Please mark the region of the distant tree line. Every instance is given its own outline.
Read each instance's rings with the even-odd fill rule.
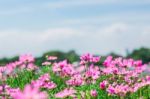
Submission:
[[[72,50],[68,52],[56,51],[51,51],[44,53],[41,57],[37,57],[35,63],[40,66],[42,63],[42,62],[46,60],[46,57],[47,55],[52,56],[57,56],[58,58],[57,62],[58,61],[60,61],[66,59],[70,62],[72,63],[73,62],[81,60],[79,58],[80,54],[79,56],[75,51]],[[132,52],[127,54],[126,58],[132,58],[136,60],[140,60],[139,59],[143,61],[143,63],[147,63],[150,62],[150,49],[148,48],[144,48],[144,47],[142,48],[133,50]],[[0,59],[0,66],[3,65],[4,65],[10,62],[14,62],[14,61],[18,60],[19,57],[17,56],[10,58],[4,58]],[[107,56],[110,55],[114,57],[120,57],[121,55],[115,53],[111,53],[107,55]],[[103,56],[102,59],[103,60],[104,60],[106,56]]]

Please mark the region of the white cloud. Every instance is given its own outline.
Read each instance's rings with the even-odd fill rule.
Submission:
[[[150,45],[147,43],[150,41],[149,36],[150,38],[150,32],[148,32],[148,30],[150,28],[146,28],[147,26],[148,25],[144,26],[130,24],[120,23],[114,23],[109,26],[106,26],[102,28],[98,31],[96,37],[95,35],[95,39],[97,36],[101,37],[99,41],[103,42],[104,45],[103,46],[105,49],[106,50],[102,52],[104,53],[108,53],[106,52],[114,51],[118,53],[122,53],[124,56],[126,52],[125,51],[127,48],[130,52],[131,51],[136,48],[143,47],[143,46],[150,47]],[[146,30],[147,32],[145,32]]]
[[[95,16],[97,15],[86,16],[82,18],[81,17],[77,18],[69,18],[60,20],[53,22],[53,25],[62,26],[69,26],[71,25],[80,26],[87,25],[85,26],[90,25],[99,25],[108,24],[108,25],[112,23],[122,22],[123,23],[127,23],[135,25],[139,25],[143,26],[144,25],[149,24],[150,20],[150,14],[146,12],[142,12],[142,11],[138,14],[132,11],[131,12],[129,11],[127,12],[119,12],[119,14],[114,12],[115,13],[108,14],[110,13],[106,14],[99,15]]]
[[[49,28],[49,29],[41,31],[32,31],[16,30],[12,30],[0,31],[0,44],[1,56],[8,56],[20,53],[22,54],[25,53],[32,53],[38,55],[45,49],[46,51],[45,46],[46,46],[45,43],[49,42],[49,44],[54,44],[56,42],[61,42],[61,40],[67,39],[76,35],[77,35],[78,32],[77,31],[70,28]]]
[[[52,28],[48,29],[42,33],[38,33],[40,34],[39,38],[40,36],[41,40],[46,41],[50,39],[51,40],[55,40],[53,41],[57,40],[66,39],[76,35],[79,34],[79,31],[71,29],[72,28]]]
[[[9,56],[17,54],[21,54],[29,52],[29,53],[33,53],[35,55],[39,55],[45,51],[49,50],[58,49],[66,51],[71,49],[75,49],[77,52],[82,53],[88,52],[102,54],[106,54],[112,51],[114,51],[118,53],[125,54],[125,50],[128,48],[130,51],[135,48],[137,48],[143,46],[150,47],[149,43],[150,41],[149,36],[150,38],[150,27],[146,26],[141,26],[133,25],[125,23],[117,22],[119,23],[113,23],[108,25],[104,25],[100,27],[90,26],[86,27],[74,28],[51,28],[41,31],[36,31],[38,30],[32,31],[17,30],[1,31],[0,34],[0,44],[1,56],[5,56],[3,55]]]
[[[10,30],[2,31],[0,32],[0,36],[1,40],[6,40],[7,42],[8,38],[7,40],[8,37],[10,41],[11,40],[14,40],[19,39],[20,41],[23,40],[27,40],[28,43],[29,43],[28,41],[32,41],[32,40],[38,43],[40,41],[42,43],[43,43],[48,40],[54,41],[57,40],[66,39],[73,36],[77,34],[79,32],[76,30],[74,30],[70,28],[51,28],[41,31],[32,31],[16,30]],[[4,39],[5,37],[6,39]]]
[[[127,32],[127,28],[126,24],[120,23],[117,23],[113,24],[109,26],[102,29],[102,31],[100,30],[99,32],[103,32],[108,35],[111,36],[115,34],[117,34]]]

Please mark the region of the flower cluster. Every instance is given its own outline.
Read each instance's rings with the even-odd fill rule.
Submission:
[[[119,58],[113,59],[113,57],[109,56],[108,56],[104,62],[103,65],[106,67],[102,69],[103,73],[103,74],[108,75],[112,75],[108,79],[100,83],[100,88],[102,89],[106,89],[106,90],[109,94],[114,95],[124,96],[128,93],[132,93],[137,91],[139,89],[144,86],[146,86],[150,84],[150,81],[143,76],[144,77],[141,77],[143,72],[146,71],[147,68],[149,68],[146,64],[142,64],[142,61],[140,60],[135,61],[132,59],[125,59]],[[148,79],[148,76],[147,77]]]
[[[82,74],[76,74],[72,76],[70,80],[66,81],[66,84],[72,86],[79,86],[84,84],[84,78],[80,75]]]
[[[87,70],[85,73],[85,77],[88,83],[89,82],[94,82],[92,83],[96,82],[96,81],[100,76],[100,68],[97,66],[91,65]]]
[[[5,65],[6,66],[0,66],[0,98],[5,99],[9,98],[18,99],[37,99],[60,98],[71,98],[75,99],[79,98],[84,99],[95,99],[99,98],[99,93],[103,91],[107,92],[108,95],[115,96],[124,97],[131,94],[136,92],[142,88],[150,85],[150,78],[149,74],[150,70],[149,64],[143,64],[141,60],[125,59],[121,57],[115,58],[108,56],[101,65],[98,65],[100,61],[100,57],[89,54],[85,54],[80,57],[81,61],[76,64],[71,64],[66,60],[57,62],[57,57],[53,56],[47,56],[46,61],[41,64],[41,67],[36,66],[34,63],[36,61],[32,55],[27,54],[19,57],[19,60]],[[20,77],[19,73],[23,71],[27,71],[31,72],[30,76],[25,83],[21,84],[23,75]],[[14,86],[10,84],[12,79],[19,77],[15,82],[16,82],[24,86],[18,88],[14,88]],[[85,92],[79,89],[85,88]],[[32,76],[38,76],[36,77],[30,77]]]
[[[100,57],[91,55],[91,54],[88,53],[83,55],[79,58],[81,59],[80,64],[84,65],[90,63],[96,63],[100,61]]]
[[[25,54],[27,55],[23,55],[19,57],[19,60],[11,63],[9,63],[4,66],[0,66],[0,78],[3,80],[7,78],[8,77],[12,76],[16,76],[17,72],[19,71],[23,71],[25,69],[30,71],[34,71],[38,69],[38,67],[34,64],[34,60],[35,60],[33,56],[29,54]]]
[[[14,95],[20,91],[20,89],[18,88],[12,88],[8,85],[1,85],[0,88],[0,95],[5,99],[5,96],[9,97],[13,97]]]
[[[47,73],[39,77],[39,79],[31,82],[32,86],[40,88],[52,89],[56,88],[56,84],[52,81],[50,81],[50,78],[49,73],[48,75]]]
[[[68,64],[66,60],[62,61],[58,63],[54,63],[52,68],[53,72],[57,73],[62,76],[71,76],[75,74],[75,70],[73,66],[71,65],[73,64]]]

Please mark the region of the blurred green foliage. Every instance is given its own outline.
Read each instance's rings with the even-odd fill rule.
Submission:
[[[137,49],[135,50],[126,57],[131,58],[132,58],[136,60],[140,60],[139,59],[143,61],[143,63],[147,63],[150,62],[150,49],[146,48],[142,47],[144,48]]]
[[[44,53],[41,57],[37,57],[35,63],[35,64],[39,66],[43,63],[41,62],[44,62],[46,59],[47,54],[49,56],[57,56],[58,58],[57,62],[58,61],[65,60],[66,58],[69,62],[73,63],[71,62],[79,61],[79,56],[81,55],[79,55],[73,50],[72,50],[68,52],[56,51],[51,51]],[[126,55],[127,58],[132,58],[136,60],[140,59],[141,61],[142,59],[143,63],[147,63],[150,62],[150,49],[148,48],[143,48],[145,47],[137,49],[136,49],[131,52],[132,53],[127,53],[127,57]],[[0,66],[3,65],[4,65],[10,62],[14,62],[14,61],[18,60],[18,56],[14,56],[16,57],[8,58],[4,58],[0,59]],[[114,57],[120,57],[121,55],[115,53],[111,53],[107,55],[102,57],[101,60],[103,61],[106,57],[106,56],[110,55]]]

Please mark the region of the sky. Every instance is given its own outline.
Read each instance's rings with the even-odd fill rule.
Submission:
[[[111,52],[114,52],[125,56],[127,48],[130,52],[134,49],[142,47],[146,47],[150,48],[150,0],[0,0],[0,57],[8,57],[21,54],[30,53],[36,56],[40,55],[47,51],[54,50],[58,50],[65,51],[74,50],[78,53],[81,54],[89,52],[89,53],[96,54],[105,55]]]

